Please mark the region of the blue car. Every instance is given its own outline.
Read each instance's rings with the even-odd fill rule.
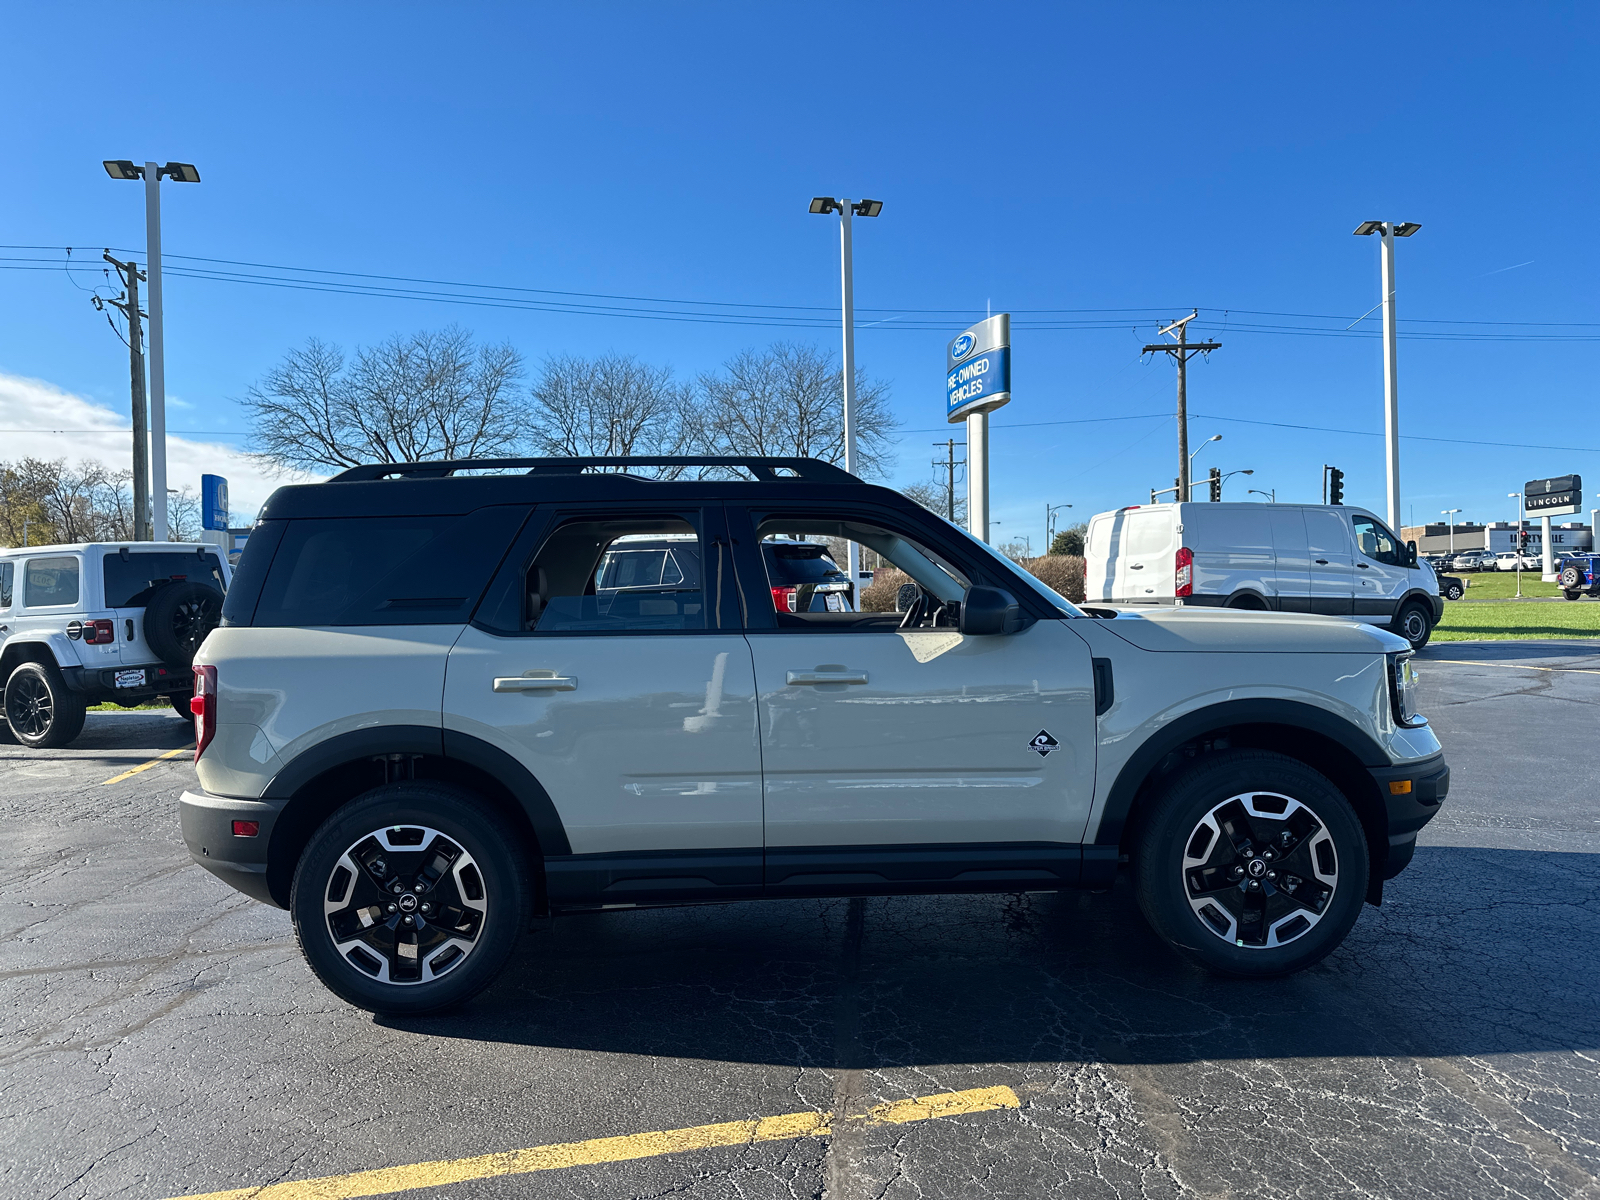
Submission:
[[[1558,571],[1557,580],[1565,600],[1574,601],[1586,594],[1600,599],[1600,554],[1563,555]]]

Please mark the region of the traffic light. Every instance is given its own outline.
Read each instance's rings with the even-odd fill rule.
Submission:
[[[1329,502],[1333,505],[1341,505],[1343,500],[1343,488],[1344,472],[1337,468],[1329,467]]]
[[[1519,531],[1518,548],[1520,552],[1525,552],[1528,544],[1529,536],[1526,530]]]
[[[1209,502],[1220,502],[1222,498],[1222,474],[1219,467],[1211,467],[1209,473]]]

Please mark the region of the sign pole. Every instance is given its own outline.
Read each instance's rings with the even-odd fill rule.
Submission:
[[[1555,574],[1551,528],[1551,518],[1547,514],[1540,517],[1542,545],[1541,549],[1542,559],[1542,574],[1544,581],[1549,582],[1554,580]]]
[[[989,493],[989,412],[983,411],[970,414],[966,417],[968,449],[968,511],[969,533],[986,543],[990,541]]]
[[[986,544],[990,539],[989,472],[989,413],[1010,401],[1009,347],[1009,314],[1003,313],[992,316],[960,333],[947,347],[947,420],[951,423],[965,421],[967,428],[968,531]]]

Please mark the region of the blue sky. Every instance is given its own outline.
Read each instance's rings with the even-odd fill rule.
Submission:
[[[1596,10],[1589,6],[1407,5],[1385,18],[1336,5],[913,5],[414,5],[12,6],[0,54],[7,187],[0,194],[0,240],[18,245],[143,247],[140,189],[105,178],[103,157],[194,161],[205,182],[164,189],[169,254],[483,284],[693,301],[681,311],[751,312],[711,304],[780,305],[802,320],[826,320],[837,301],[837,224],[805,213],[814,193],[880,197],[884,215],[857,225],[858,358],[891,386],[904,431],[895,481],[925,480],[943,425],[943,344],[989,305],[1014,313],[1014,403],[994,418],[996,540],[1042,533],[1044,504],[1070,502],[1076,517],[1144,498],[1175,475],[1172,365],[1138,356],[1158,320],[1202,308],[1202,332],[1225,346],[1189,374],[1193,440],[1223,433],[1196,464],[1256,470],[1229,483],[1276,489],[1279,499],[1316,500],[1322,462],[1344,467],[1351,502],[1382,506],[1382,393],[1377,317],[1341,332],[1378,301],[1377,243],[1349,233],[1364,218],[1421,221],[1422,233],[1399,246],[1398,295],[1404,331],[1400,355],[1403,433],[1566,450],[1405,441],[1402,510],[1420,519],[1459,506],[1470,519],[1506,519],[1523,479],[1579,470],[1600,493],[1593,357],[1600,319],[1595,297]],[[454,321],[539,356],[621,350],[694,376],[744,347],[792,337],[837,347],[837,330],[593,316],[361,297],[170,276],[166,306],[171,425],[207,442],[238,441],[237,397],[291,346],[314,334],[349,346]],[[0,270],[0,369],[122,411],[126,403],[126,351],[60,272]],[[75,456],[82,445],[60,434],[55,452]]]

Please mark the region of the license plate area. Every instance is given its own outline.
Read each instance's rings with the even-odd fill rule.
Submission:
[[[146,685],[146,669],[133,669],[116,671],[114,675],[114,686],[120,689],[141,687]]]

